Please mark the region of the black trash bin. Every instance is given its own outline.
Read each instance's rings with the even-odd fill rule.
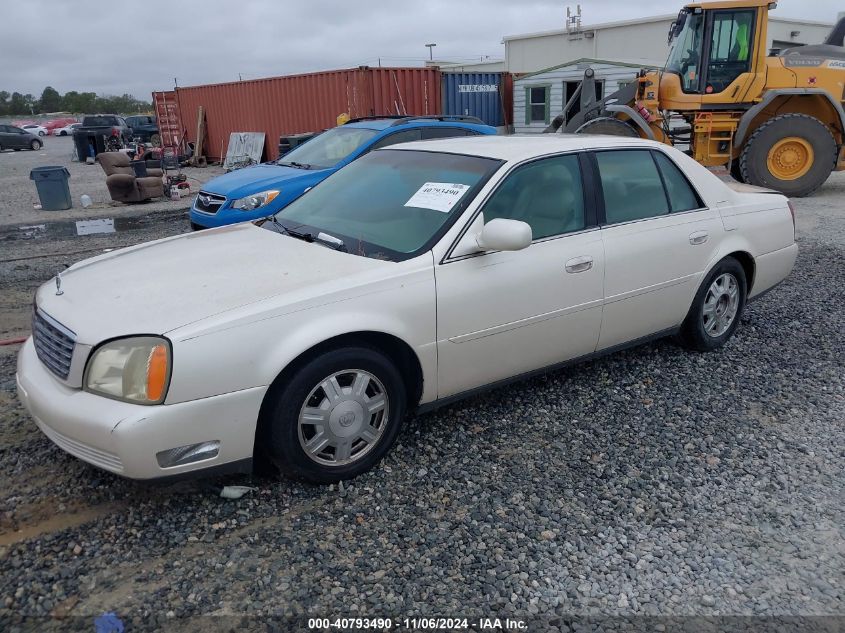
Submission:
[[[93,157],[105,151],[105,140],[103,135],[95,134],[90,134],[86,131],[76,131],[74,134],[74,142],[77,152],[77,156],[79,161],[84,163],[89,156],[92,156],[91,151],[93,148]]]
[[[70,175],[67,169],[62,166],[43,166],[32,169],[29,178],[35,182],[41,205],[43,210],[65,210],[72,208],[72,201],[68,183]]]

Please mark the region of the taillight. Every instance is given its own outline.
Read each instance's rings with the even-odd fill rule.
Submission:
[[[789,209],[791,213],[793,223],[793,227],[795,227],[796,221],[796,213],[795,208],[790,199],[787,202]]]

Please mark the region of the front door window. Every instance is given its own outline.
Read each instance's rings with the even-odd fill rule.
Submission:
[[[744,11],[722,11],[714,13],[708,69],[708,74],[704,93],[709,94],[722,92],[742,74],[749,72],[752,53],[752,39],[754,11],[742,10]]]

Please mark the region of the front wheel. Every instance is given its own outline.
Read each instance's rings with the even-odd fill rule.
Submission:
[[[39,150],[42,146],[42,142],[38,140],[33,140],[30,145],[31,150],[35,151]]]
[[[267,429],[264,448],[279,469],[286,475],[315,483],[329,483],[356,477],[373,467],[389,450],[398,436],[406,406],[406,389],[401,376],[392,361],[377,350],[364,347],[348,347],[326,352],[306,363],[284,384],[277,387],[268,397],[273,398],[266,409],[267,417],[261,426]]]
[[[744,182],[773,189],[792,197],[803,197],[811,194],[824,184],[836,166],[838,151],[836,141],[827,126],[812,116],[801,114],[785,114],[771,119],[759,127],[748,140],[740,155],[740,170]]]
[[[688,348],[700,351],[711,351],[722,347],[731,337],[737,329],[747,299],[747,282],[745,272],[741,264],[731,256],[718,263],[705,279],[698,291],[680,332],[680,340]]]

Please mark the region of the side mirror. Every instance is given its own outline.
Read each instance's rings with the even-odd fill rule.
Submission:
[[[533,237],[531,227],[525,222],[509,219],[495,218],[485,224],[481,232],[476,238],[476,242],[479,248],[485,251],[518,251],[527,248],[532,242]]]

